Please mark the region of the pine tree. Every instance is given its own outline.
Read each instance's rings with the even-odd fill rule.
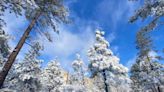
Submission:
[[[154,29],[164,23],[162,21],[161,19],[164,15],[164,1],[162,0],[145,0],[141,8],[136,11],[136,13],[131,17],[130,22],[134,22],[140,18],[140,19],[145,20],[149,18],[150,19],[150,23],[140,29],[137,33],[137,37],[136,45],[137,43],[137,48],[139,51],[137,56],[136,63],[132,66],[131,71],[131,78],[133,81],[133,89],[137,92],[139,91],[144,92],[147,90],[151,90],[153,92],[161,92],[161,88],[160,90],[161,85],[163,85],[162,78],[161,76],[163,75],[162,68],[163,70],[163,65],[158,62],[161,58],[160,56],[153,57],[157,59],[154,60],[149,54],[151,51],[155,51],[153,47],[152,38],[151,40],[150,32],[154,30]]]
[[[144,92],[150,90],[148,91],[155,92],[162,92],[161,89],[162,84],[163,86],[162,77],[164,74],[162,71],[163,68],[164,70],[164,65],[163,65],[156,61],[159,61],[160,58],[161,60],[160,56],[152,56],[151,57],[150,52],[154,50],[153,49],[152,40],[151,39],[150,32],[144,29],[143,29],[137,33],[137,42],[136,40],[137,46],[138,51],[139,49],[137,60],[136,58],[136,62],[131,68],[131,78],[133,82],[133,84],[132,86],[134,91],[137,92]]]
[[[84,70],[83,63],[82,59],[81,59],[79,54],[77,54],[77,59],[76,60],[72,62],[72,66],[74,70],[74,75],[73,73],[74,81],[75,86],[77,84],[84,85],[85,84],[84,81]]]
[[[6,31],[0,30],[0,70],[1,70],[10,52],[10,49],[8,45],[9,36],[4,32]]]
[[[66,85],[64,85],[64,90],[62,91],[67,92],[71,92],[69,91],[74,92],[88,92],[88,89],[85,84],[84,74],[84,70],[83,63],[82,59],[81,59],[79,54],[77,54],[77,56],[76,61],[75,59],[72,63],[72,66],[74,71],[73,74],[69,74],[68,77],[68,81]]]
[[[25,12],[26,19],[27,18],[30,22],[30,23],[26,30],[25,30],[23,35],[19,41],[17,45],[10,55],[1,72],[0,73],[0,87],[2,87],[4,81],[11,67],[15,60],[15,59],[20,51],[25,42],[33,28],[35,27],[33,26],[41,27],[42,29],[50,27],[52,27],[56,33],[57,32],[59,31],[56,28],[56,24],[60,22],[62,22],[66,23],[66,18],[67,14],[66,12],[66,8],[65,8],[62,0],[24,0],[26,1],[22,0],[24,1],[17,1],[16,4],[18,3],[18,6],[16,6],[20,8],[13,7],[14,12],[22,14],[21,11],[22,7]],[[46,32],[45,31],[45,36],[47,37],[50,42],[51,40],[50,35]],[[11,3],[9,1],[9,4],[13,5],[14,4],[15,6],[14,0],[12,0]],[[2,5],[6,5],[6,3],[8,4],[8,2],[2,1]],[[6,6],[2,6],[4,7]]]
[[[43,70],[41,75],[40,78],[42,86],[42,88],[41,92],[62,92],[61,89],[62,91],[62,86],[64,82],[63,76],[63,72],[61,68],[60,67],[59,61],[58,63],[55,59],[54,61],[49,62],[47,67]]]
[[[154,28],[158,26],[159,25],[163,24],[163,21],[159,20],[164,16],[164,1],[162,0],[144,0],[142,1],[143,3],[142,7],[139,8],[134,15],[130,18],[130,22],[132,23],[139,19],[140,18],[143,20],[145,20],[149,18],[150,18],[151,22],[148,24],[146,25],[150,27],[144,27],[147,28],[148,31],[152,31],[153,29]]]
[[[19,92],[38,92],[40,89],[41,83],[40,85],[39,76],[41,73],[41,64],[42,60],[38,60],[37,58],[40,54],[39,52],[42,48],[42,47],[38,42],[34,42],[33,45],[29,51],[25,56],[24,60],[21,62],[14,64],[13,68],[12,66],[12,71],[14,72],[10,72],[8,77],[7,78],[6,82],[4,83],[4,87],[6,87],[10,89],[15,90]]]
[[[113,53],[109,48],[108,50],[109,44],[105,39],[103,36],[104,34],[104,32],[99,31],[101,30],[96,30],[96,41],[93,47],[88,51],[89,61],[90,61],[89,68],[91,72],[93,78],[94,77],[98,79],[95,79],[95,83],[99,88],[101,92],[113,92],[114,90],[118,90],[118,92],[120,91],[124,92],[128,92],[130,91],[129,82],[130,84],[130,79],[128,77],[128,72],[127,68],[120,64],[119,63],[119,58],[113,55]]]
[[[28,0],[1,0],[0,3],[0,29],[1,31],[3,27],[6,23],[2,17],[3,15],[4,17],[4,14],[7,10],[11,13],[15,13],[17,15],[22,15],[22,13],[21,13],[24,7],[25,8],[24,6],[23,8],[23,4],[27,5],[28,3],[28,1],[31,2]]]

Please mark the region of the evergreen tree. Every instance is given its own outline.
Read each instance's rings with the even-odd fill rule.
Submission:
[[[0,30],[0,70],[1,70],[10,52],[9,49],[10,51],[9,45],[8,47],[8,42],[9,36],[4,32],[6,31]]]
[[[72,62],[72,65],[74,72],[71,76],[69,73],[68,77],[68,81],[66,85],[64,85],[64,92],[88,92],[88,89],[85,85],[84,74],[84,70],[83,63],[82,59],[81,59],[79,54],[77,54],[77,59]]]
[[[145,20],[149,18],[151,19],[149,20],[151,20],[149,24],[145,25],[147,26],[143,28],[147,29],[147,31],[152,31],[153,29],[154,28],[158,26],[159,25],[163,24],[163,22],[164,21],[160,20],[164,15],[164,1],[162,0],[144,0],[142,1],[141,1],[143,5],[137,10],[136,9],[136,13],[130,18],[130,22],[132,23],[139,19],[140,18],[143,20]]]
[[[38,52],[42,49],[42,45],[41,47],[38,42],[34,42],[33,45],[29,51],[25,56],[24,60],[23,61],[16,64],[12,67],[12,71],[14,72],[10,72],[8,77],[7,78],[6,82],[4,83],[4,87],[6,87],[10,89],[15,90],[18,92],[38,92],[40,89],[41,83],[40,85],[39,76],[41,73],[41,64],[42,60],[38,60],[37,57],[41,54]]]
[[[72,66],[74,70],[73,78],[74,76],[73,80],[74,79],[73,81],[75,82],[73,84],[77,85],[76,84],[84,85],[85,84],[84,81],[84,70],[83,63],[82,59],[81,59],[79,54],[77,54],[77,59],[76,60],[72,62]]]
[[[153,92],[161,92],[161,86],[163,85],[162,78],[163,74],[162,69],[163,71],[163,65],[158,62],[161,58],[160,56],[156,56],[152,58],[149,54],[153,51],[155,51],[153,47],[152,38],[151,40],[150,32],[160,25],[163,24],[161,19],[164,15],[164,1],[162,0],[144,0],[142,7],[140,7],[132,17],[131,16],[130,22],[134,22],[140,18],[143,20],[150,19],[150,23],[140,29],[137,33],[137,38],[136,36],[137,42],[136,40],[137,45],[137,49],[139,50],[136,61],[136,63],[132,66],[131,71],[131,78],[133,81],[133,86],[134,91],[139,92],[144,92],[148,90],[150,90]],[[152,17],[149,17],[150,16]],[[154,59],[155,58],[157,59]]]
[[[62,92],[62,86],[64,82],[63,76],[63,72],[61,68],[60,69],[60,64],[55,60],[50,62],[49,62],[47,67],[43,70],[41,75],[40,78],[42,86],[42,88],[41,92]]]
[[[3,20],[2,16],[4,16],[4,14],[8,9],[10,13],[15,13],[17,15],[23,15],[21,13],[23,8],[23,4],[27,5],[28,3],[27,4],[28,1],[31,2],[28,0],[1,0],[0,3],[0,28],[2,31],[2,27],[7,23]]]
[[[99,31],[101,30],[96,30],[96,41],[93,47],[88,51],[89,61],[90,61],[89,68],[91,72],[93,78],[94,77],[98,79],[95,79],[95,83],[99,88],[101,92],[112,92],[116,90],[118,90],[118,92],[128,92],[130,91],[129,82],[130,84],[130,79],[128,77],[128,69],[119,63],[119,58],[113,55],[113,53],[109,48],[108,50],[109,44],[105,39],[103,36],[104,34],[104,32]]]
[[[59,31],[56,28],[57,23],[61,22],[65,22],[66,24],[66,18],[67,14],[66,12],[66,8],[65,8],[62,0],[23,0],[19,1],[12,0],[8,2],[3,0],[1,3],[3,6],[1,7],[5,7],[5,4],[8,8],[8,5],[6,5],[6,3],[9,4],[14,5],[12,9],[17,13],[21,15],[21,9],[23,8],[24,12],[25,10],[25,14],[26,18],[30,21],[30,23],[26,30],[25,30],[23,35],[19,41],[17,45],[10,55],[1,72],[0,73],[0,87],[2,86],[5,79],[11,67],[15,60],[15,59],[20,51],[25,42],[33,28],[35,27],[33,26],[40,27],[43,29],[50,27],[52,27],[56,33],[57,32]],[[45,31],[45,36],[47,37],[50,42],[51,40],[50,35],[46,32]],[[3,8],[1,9],[6,9],[4,8]],[[17,5],[18,3],[18,7]]]
[[[163,84],[163,80],[162,77],[164,74],[164,72],[162,72],[162,69],[164,69],[164,65],[163,65],[158,62],[161,58],[160,56],[151,56],[150,53],[151,52],[153,51],[153,47],[152,42],[150,35],[150,32],[144,29],[143,29],[137,33],[137,42],[136,40],[137,46],[138,51],[139,49],[137,60],[136,58],[136,62],[131,68],[131,78],[133,82],[132,86],[134,91],[137,92],[143,92],[147,91],[156,92],[163,92],[160,90],[162,90],[161,88]]]

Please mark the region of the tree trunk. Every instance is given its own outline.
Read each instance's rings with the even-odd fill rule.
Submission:
[[[20,51],[26,40],[29,35],[29,34],[37,21],[37,20],[41,14],[41,12],[37,12],[39,13],[36,13],[35,17],[33,18],[30,24],[26,30],[25,31],[23,35],[19,41],[17,45],[8,58],[7,62],[5,64],[2,69],[2,71],[0,71],[0,88],[2,88],[3,84],[4,81],[8,73],[11,68],[11,67],[15,60]]]
[[[103,70],[103,74],[105,87],[105,92],[108,92],[108,86],[106,82],[107,78],[106,80],[106,75],[105,70]]]
[[[157,87],[158,92],[163,92],[160,90],[160,86]]]

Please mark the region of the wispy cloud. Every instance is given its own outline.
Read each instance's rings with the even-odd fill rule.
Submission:
[[[119,46],[112,46],[111,48],[115,55],[119,57],[120,57],[119,48]]]
[[[135,55],[134,57],[128,60],[126,66],[127,67],[130,69],[135,62],[137,57]]]
[[[88,27],[85,28],[87,29],[83,32],[79,34],[73,33],[69,30],[63,27],[60,27],[60,34],[58,35],[52,31],[50,31],[50,33],[53,37],[52,38],[53,42],[52,43],[47,41],[44,37],[40,36],[39,38],[41,43],[42,41],[43,45],[44,43],[45,49],[46,54],[52,55],[63,56],[68,57],[71,53],[75,53],[78,52],[83,49],[87,46],[88,46],[88,44],[92,42],[93,38],[93,34],[92,30]]]
[[[108,26],[112,26],[113,29],[111,30],[115,30],[116,26],[117,28],[118,23],[128,22],[128,18],[132,15],[135,9],[135,8],[139,5],[133,2],[127,1],[129,0],[121,1],[122,0],[116,1],[106,0],[102,0],[102,2],[97,6],[96,11],[97,14],[95,14],[98,18],[99,16],[99,21],[103,21],[105,24],[106,22],[110,25]]]
[[[157,60],[157,58],[156,58],[158,55],[158,53],[154,51],[150,51],[149,53],[149,57],[153,60]]]
[[[53,43],[47,41],[44,36],[38,35],[40,41],[44,46],[44,51],[42,53],[42,59],[43,57],[46,62],[43,64],[45,64],[50,60],[52,60],[56,58],[56,56],[59,60],[61,64],[65,69],[69,70],[71,65],[71,62],[75,59],[76,55],[74,54],[79,53],[84,60],[85,63],[87,63],[87,51],[93,43],[95,38],[95,34],[94,32],[95,28],[94,23],[88,23],[87,21],[79,19],[78,17],[75,18],[79,20],[77,20],[72,24],[68,25],[59,25],[60,34],[59,35],[55,33],[51,30],[49,30],[49,31],[52,36]],[[79,25],[79,21],[81,22]],[[72,25],[74,24],[75,22],[75,25]],[[44,58],[47,57],[49,58]]]
[[[116,35],[113,31],[112,33],[108,34],[107,39],[110,43],[114,40],[116,39]]]

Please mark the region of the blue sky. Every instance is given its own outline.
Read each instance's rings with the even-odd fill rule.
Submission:
[[[135,48],[135,36],[138,29],[144,25],[142,25],[142,21],[137,21],[136,23],[132,24],[128,23],[128,21],[129,17],[133,15],[135,8],[139,7],[139,3],[130,2],[127,0],[65,0],[65,3],[69,9],[70,13],[70,18],[73,22],[71,24],[63,25],[64,24],[59,25],[60,34],[58,35],[51,30],[49,30],[53,37],[53,43],[48,42],[44,37],[38,34],[37,35],[36,37],[31,37],[34,39],[38,39],[39,37],[39,41],[46,47],[44,47],[44,51],[42,51],[42,56],[39,58],[44,60],[43,66],[45,66],[48,61],[58,58],[57,59],[61,64],[64,69],[70,70],[71,63],[76,57],[75,53],[80,53],[80,54],[86,65],[88,64],[87,56],[87,51],[89,48],[93,43],[95,38],[94,36],[94,32],[96,28],[99,28],[106,32],[105,37],[110,43],[110,49],[112,49],[115,54],[116,55],[121,59],[120,63],[128,67],[134,62],[136,55],[137,51]],[[8,23],[5,29],[8,33],[16,37],[11,40],[10,43],[11,47],[14,48],[18,40],[22,34],[23,30],[27,27],[28,23],[26,19],[24,17],[20,17],[16,18],[14,14],[12,14],[6,13],[4,18],[7,22]],[[161,27],[157,29],[159,31],[154,31],[153,33],[153,37],[156,48],[160,50],[164,47],[163,41],[164,36],[164,32],[162,27]],[[29,47],[28,45],[24,45],[23,49],[22,50],[17,59],[20,60],[22,59],[24,55],[27,51]],[[31,35],[33,34],[32,32]]]

